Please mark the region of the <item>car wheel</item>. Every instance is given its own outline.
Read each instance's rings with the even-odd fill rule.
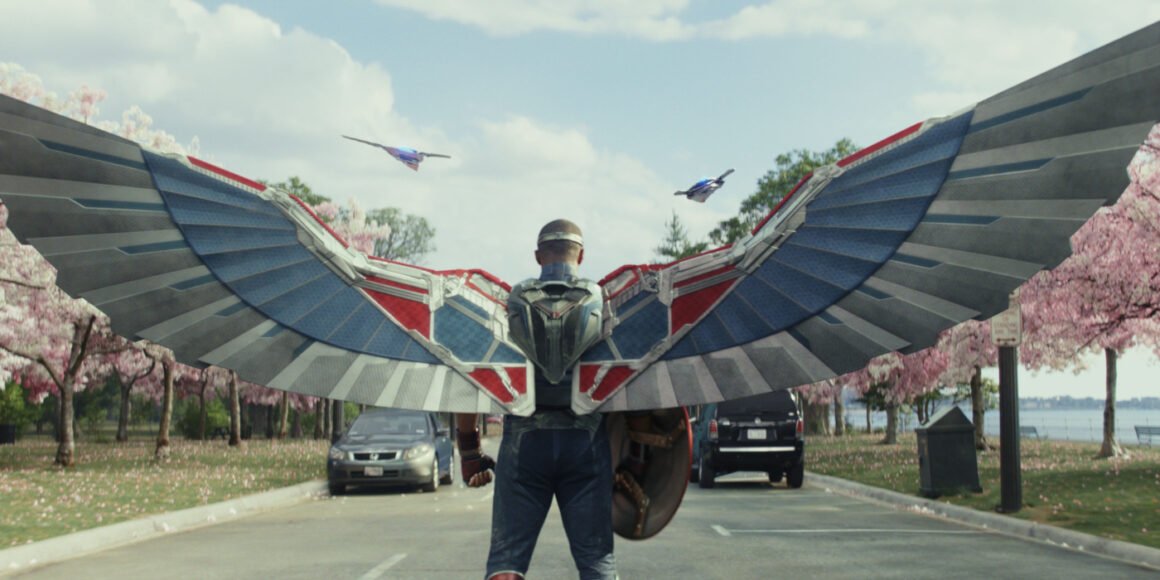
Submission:
[[[802,462],[797,464],[788,471],[786,475],[786,482],[788,487],[794,489],[801,488],[804,482],[804,462]]]
[[[778,470],[768,471],[768,476],[771,483],[775,484],[780,482],[783,477],[783,473]]]
[[[438,461],[437,459],[433,461],[431,468],[431,479],[421,487],[422,491],[427,492],[433,492],[437,491],[440,481]]]
[[[708,454],[703,454],[700,463],[699,483],[700,487],[706,489],[713,488],[715,484],[715,472],[712,466],[707,460]]]
[[[346,485],[338,483],[328,482],[328,491],[331,496],[339,496],[344,494],[346,490]]]

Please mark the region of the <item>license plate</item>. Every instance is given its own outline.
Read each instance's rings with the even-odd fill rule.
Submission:
[[[763,440],[767,438],[766,435],[767,431],[764,429],[747,429],[747,439],[752,440]]]
[[[365,467],[365,475],[368,477],[381,477],[383,474],[383,467]]]

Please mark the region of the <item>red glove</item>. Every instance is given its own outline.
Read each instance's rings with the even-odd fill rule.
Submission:
[[[461,455],[461,471],[464,483],[472,487],[478,487],[486,485],[492,480],[492,474],[488,471],[495,468],[495,461],[490,456],[483,454],[478,430],[468,432],[460,432],[457,437],[459,450]]]

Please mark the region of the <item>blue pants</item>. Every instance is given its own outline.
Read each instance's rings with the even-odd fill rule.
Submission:
[[[559,507],[573,557],[581,579],[616,579],[611,512],[613,484],[609,443],[603,424],[594,431],[581,428],[542,428],[531,418],[509,417],[505,421],[505,432],[497,461],[491,542],[487,568],[488,576],[501,572],[526,573],[540,532],[554,496]]]

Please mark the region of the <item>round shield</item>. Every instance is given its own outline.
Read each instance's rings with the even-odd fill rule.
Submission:
[[[613,530],[622,537],[635,540],[646,539],[660,532],[670,521],[679,507],[687,487],[692,459],[692,436],[685,408],[676,408],[647,411],[611,413],[606,420],[614,468],[614,490],[612,508]]]

